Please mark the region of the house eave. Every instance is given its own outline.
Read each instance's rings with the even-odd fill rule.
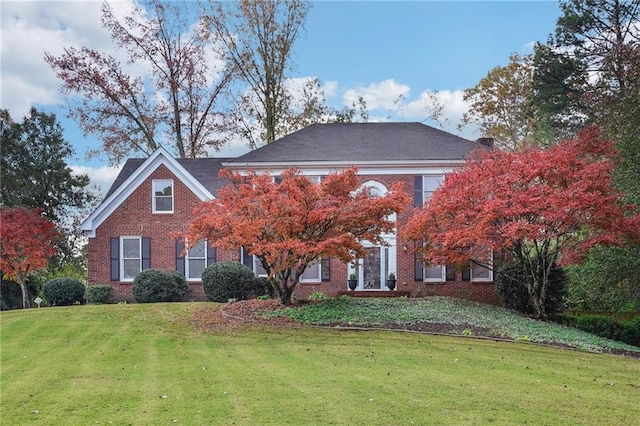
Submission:
[[[80,224],[79,229],[89,238],[94,238],[98,227],[160,166],[164,165],[179,179],[202,201],[209,200],[215,198],[213,194],[179,164],[164,148],[160,147],[114,191]]]
[[[438,170],[442,170],[449,171],[460,167],[467,162],[463,159],[440,159],[436,160],[399,160],[365,161],[302,161],[297,163],[293,166],[290,162],[224,162],[223,166],[241,173],[251,170],[262,171],[268,171],[276,173],[292,167],[307,173],[312,172],[323,174],[340,171],[352,167],[357,167],[360,175],[375,174],[416,174]]]

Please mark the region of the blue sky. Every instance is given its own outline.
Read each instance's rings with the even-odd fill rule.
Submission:
[[[445,130],[472,139],[480,136],[473,128],[457,129],[458,121],[467,108],[462,99],[462,90],[473,86],[495,66],[507,64],[510,53],[530,54],[534,42],[544,42],[553,31],[560,13],[558,1],[434,1],[384,2],[321,1],[313,3],[305,28],[295,48],[293,77],[302,78],[317,76],[323,83],[329,105],[336,107],[348,105],[360,95],[366,99],[372,120],[422,121],[426,119],[425,92],[439,90],[438,98],[445,106]],[[119,169],[108,167],[106,158],[84,159],[86,148],[99,146],[99,142],[92,137],[83,137],[75,124],[65,118],[66,112],[60,105],[59,83],[42,58],[45,51],[60,55],[64,47],[83,45],[111,53],[113,46],[107,34],[100,26],[100,1],[3,1],[1,21],[1,60],[0,106],[8,109],[14,119],[20,120],[31,105],[56,113],[65,131],[65,137],[76,148],[76,157],[69,162],[75,170],[89,174],[95,184],[104,190],[114,179]],[[239,155],[248,149],[243,143],[234,143],[218,155]],[[127,14],[133,0],[110,2],[118,13]],[[403,103],[395,102],[401,96]]]

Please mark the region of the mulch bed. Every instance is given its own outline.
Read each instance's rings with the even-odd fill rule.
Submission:
[[[253,299],[229,303],[221,308],[210,309],[205,307],[194,314],[192,319],[196,328],[205,331],[219,330],[222,328],[239,329],[256,325],[265,326],[305,327],[309,325],[302,324],[287,317],[265,318],[262,314],[266,311],[282,310],[282,306],[278,300],[261,300]],[[411,325],[389,324],[353,327],[348,324],[327,324],[326,327],[342,327],[352,329],[377,329],[400,330],[436,334],[461,336],[464,330],[468,330],[471,337],[499,340],[506,340],[503,336],[492,334],[490,329],[486,328],[468,325],[455,325],[443,323],[429,323],[425,322]],[[640,353],[616,349],[612,349],[609,353],[636,358],[640,358]],[[311,303],[307,301],[294,302],[293,307]],[[568,346],[558,344],[553,346],[575,349]]]

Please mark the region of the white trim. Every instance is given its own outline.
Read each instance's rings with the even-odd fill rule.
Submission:
[[[80,230],[84,232],[87,237],[92,238],[96,237],[96,230],[141,184],[161,165],[165,166],[201,200],[204,201],[215,198],[211,192],[207,189],[174,159],[163,147],[160,147],[144,161],[142,165],[135,170],[126,180],[97,207],[95,211],[80,224]]]
[[[152,208],[152,214],[174,214],[174,201],[175,197],[174,184],[174,179],[153,179],[151,184]],[[170,183],[171,191],[171,206],[170,210],[157,210],[157,205],[156,203],[158,195],[156,193],[155,187],[156,183]],[[168,198],[170,197],[164,196],[160,196],[160,198]]]
[[[441,265],[435,265],[437,266],[427,267],[423,267],[423,282],[445,282],[446,280],[446,267]],[[437,267],[441,268],[441,274],[439,278],[428,278],[427,275],[426,270],[429,268],[439,268]]]
[[[433,166],[438,165],[451,167],[466,163],[466,159],[441,159],[439,160],[399,160],[357,161],[348,160],[334,161],[300,161],[295,163],[295,168],[323,168],[328,167],[332,169],[339,168],[339,169],[348,168],[353,166],[362,167],[393,168],[416,167]],[[264,169],[281,168],[285,169],[291,167],[292,161],[260,161],[250,162],[226,161],[221,164],[225,167],[239,169],[245,168],[252,169]]]
[[[208,255],[209,245],[207,240],[199,240],[196,244],[202,243],[204,247],[204,252],[203,257],[199,257],[191,258],[189,253],[191,249],[187,249],[184,257],[184,261],[185,277],[188,282],[198,282],[202,281],[202,276],[198,277],[190,277],[190,260],[204,260],[204,269],[209,266],[207,263],[208,259]]]
[[[135,276],[132,278],[125,278],[125,270],[124,263],[125,259],[124,254],[124,240],[132,240],[137,239],[138,241],[139,268],[138,273],[142,271],[142,256],[143,258],[142,249],[142,236],[119,236],[119,256],[120,278],[119,276],[121,282],[134,282]],[[136,259],[134,258],[126,258],[129,259]]]
[[[304,273],[300,276],[299,283],[322,283],[322,261],[320,257],[319,259],[315,260],[309,264],[307,266]],[[317,272],[317,278],[307,279],[302,278],[307,272],[312,270],[315,268]]]
[[[491,268],[486,268],[480,265],[474,264],[472,262],[472,266],[470,268],[470,281],[473,282],[490,282],[494,280],[493,271]],[[483,268],[487,270],[489,272],[489,276],[488,278],[484,278],[474,279],[473,274],[473,269],[474,265],[479,268]],[[491,253],[490,258],[488,263],[492,266],[493,264],[494,255],[492,250]]]
[[[337,173],[353,166],[358,167],[358,175],[413,175],[436,174],[448,174],[466,164],[466,160],[420,160],[418,161],[360,162],[341,161],[327,162],[302,162],[295,164],[295,168],[303,175],[320,175],[324,176]],[[292,167],[291,163],[277,162],[259,162],[245,163],[223,162],[222,166],[232,169],[241,174],[246,174],[249,170],[277,175]]]

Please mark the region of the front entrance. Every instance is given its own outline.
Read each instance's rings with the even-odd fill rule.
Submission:
[[[363,244],[365,246],[366,254],[363,258],[358,259],[355,264],[349,264],[348,271],[349,276],[354,273],[357,278],[357,290],[387,290],[386,283],[386,279],[389,273],[397,273],[396,268],[397,256],[396,235],[395,230],[393,232],[381,235],[387,245],[383,246],[374,246],[365,241]],[[362,183],[362,187],[368,189],[371,196],[382,196],[388,192],[387,188],[382,183],[372,180]],[[387,218],[392,221],[396,221],[396,214],[394,213]]]
[[[389,269],[389,248],[387,247],[376,246],[366,248],[367,254],[359,263],[359,283],[358,288],[365,290],[377,290],[386,289],[386,279]]]

